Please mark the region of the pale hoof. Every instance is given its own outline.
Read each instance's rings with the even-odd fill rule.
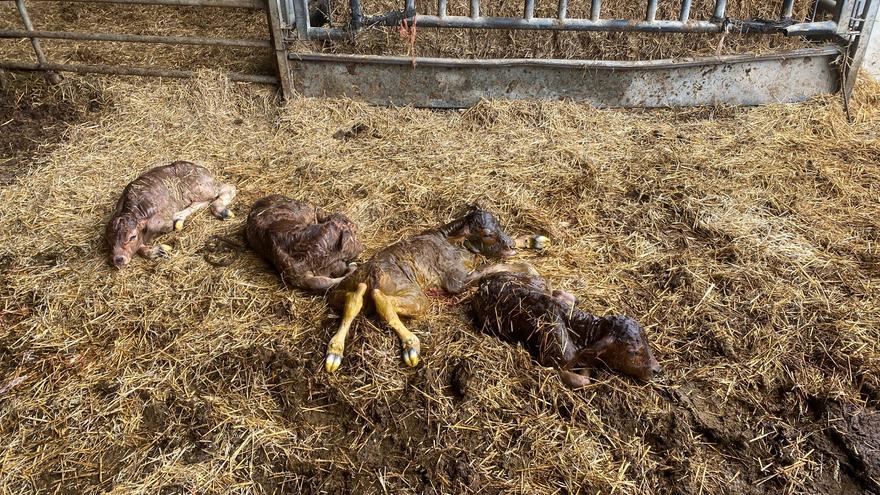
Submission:
[[[325,369],[328,373],[332,373],[340,368],[343,356],[332,352],[330,352],[326,355],[325,362]]]
[[[173,228],[175,231],[179,231],[183,229],[184,225],[184,220],[182,219],[175,219],[173,223]]]
[[[542,250],[550,246],[551,240],[545,236],[540,235],[534,236],[531,240],[531,244],[532,244],[531,248],[537,250]]]
[[[414,348],[410,348],[403,351],[403,358],[405,363],[410,367],[415,367],[420,363],[419,355],[419,351]]]
[[[349,274],[353,272],[357,269],[358,266],[357,263],[352,262],[347,265],[347,272],[345,273]]]
[[[171,257],[171,253],[173,252],[173,248],[169,245],[165,244],[160,244],[156,250],[156,257],[162,259],[167,259]]]
[[[235,216],[231,209],[225,208],[225,209],[218,213],[217,216],[222,220],[229,220],[234,218]]]
[[[410,367],[414,367],[418,365],[420,361],[420,342],[417,337],[413,336],[404,343],[402,354],[404,362]]]

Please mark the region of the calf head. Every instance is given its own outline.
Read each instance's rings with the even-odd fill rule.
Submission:
[[[480,208],[475,208],[459,220],[461,227],[458,233],[465,238],[465,246],[472,252],[494,259],[508,258],[515,254],[515,242],[502,228],[493,214]]]
[[[110,261],[115,267],[120,268],[128,264],[134,254],[143,244],[142,235],[143,223],[131,215],[120,215],[112,219],[107,225],[106,236],[110,252]]]
[[[649,345],[644,329],[634,319],[624,316],[610,316],[599,319],[599,339],[579,353],[577,360],[589,364],[600,362],[604,364],[610,369],[648,382],[657,373],[662,369],[654,357]]]

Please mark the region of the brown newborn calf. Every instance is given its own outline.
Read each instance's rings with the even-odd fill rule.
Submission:
[[[541,365],[558,368],[564,383],[575,388],[587,385],[590,368],[601,363],[613,370],[647,381],[661,369],[650,349],[644,330],[634,319],[624,316],[596,317],[577,308],[575,296],[562,291],[550,291],[547,282],[529,265],[522,263],[519,273],[505,272],[494,273],[482,277],[473,300],[473,309],[483,331],[508,342],[522,344]]]
[[[246,233],[249,243],[254,250],[276,267],[286,284],[312,292],[324,292],[336,286],[356,266],[348,264],[364,250],[358,238],[355,224],[341,214],[330,214],[307,203],[296,201],[280,195],[271,195],[261,199],[254,204],[248,216]]]
[[[148,259],[167,257],[172,250],[169,246],[162,244],[151,246],[152,241],[160,234],[182,229],[185,219],[197,211],[210,206],[212,212],[217,218],[226,219],[234,216],[227,207],[237,193],[234,185],[219,183],[207,169],[186,161],[177,161],[168,165],[152,168],[127,185],[117,203],[115,211],[106,228],[106,239],[110,249],[110,259],[113,265],[120,268],[128,263],[135,252]]]
[[[326,371],[335,372],[341,364],[346,336],[352,322],[363,307],[365,294],[370,290],[368,301],[386,324],[396,332],[403,348],[403,358],[407,365],[415,366],[419,363],[420,341],[402,322],[398,316],[417,316],[426,312],[431,305],[425,291],[438,288],[450,294],[458,294],[483,274],[496,270],[505,269],[505,265],[496,265],[476,270],[476,264],[480,256],[496,260],[513,256],[516,247],[531,247],[548,242],[544,236],[528,236],[516,241],[508,236],[492,214],[477,207],[465,215],[451,222],[398,242],[382,249],[341,283],[331,294],[330,304],[344,313],[338,330],[329,342],[325,362]]]

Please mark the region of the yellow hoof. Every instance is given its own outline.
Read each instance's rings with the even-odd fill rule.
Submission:
[[[419,355],[419,351],[414,348],[410,348],[403,351],[403,358],[407,365],[411,367],[415,367],[420,363]]]
[[[342,361],[342,355],[330,352],[326,355],[325,362],[325,369],[328,373],[332,373],[339,369]]]
[[[183,229],[184,224],[184,220],[182,219],[176,219],[175,221],[174,219],[173,227],[175,231],[179,231]]]
[[[537,250],[541,250],[545,249],[551,245],[551,241],[547,236],[537,235],[532,240],[532,248]]]

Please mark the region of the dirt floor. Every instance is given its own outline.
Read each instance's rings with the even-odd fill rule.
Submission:
[[[69,78],[53,90],[37,78],[2,74],[0,221],[0,374],[0,490],[5,493],[641,493],[649,494],[880,493],[880,257],[880,85],[860,82],[849,124],[835,96],[796,105],[651,111],[598,110],[570,103],[484,103],[464,112],[374,108],[348,101],[296,100],[281,106],[268,88],[232,84],[211,73],[193,82]],[[344,212],[359,224],[369,254],[389,242],[447,220],[465,204],[478,201],[498,214],[511,233],[544,232],[555,240],[548,253],[524,255],[558,287],[574,292],[596,314],[627,313],[643,322],[665,373],[647,386],[604,371],[587,390],[568,391],[553,371],[534,364],[525,352],[474,332],[466,300],[438,300],[428,316],[411,323],[423,342],[423,364],[412,370],[401,364],[396,337],[371,318],[358,319],[341,371],[330,377],[321,370],[325,345],[337,321],[322,299],[285,290],[270,268],[242,246],[241,229],[250,203],[267,193],[283,193]],[[183,232],[166,237],[176,248],[171,260],[155,263],[139,259],[119,273],[108,265],[103,226],[122,187],[147,167],[186,158],[204,164],[240,188],[231,223],[199,214]]]

